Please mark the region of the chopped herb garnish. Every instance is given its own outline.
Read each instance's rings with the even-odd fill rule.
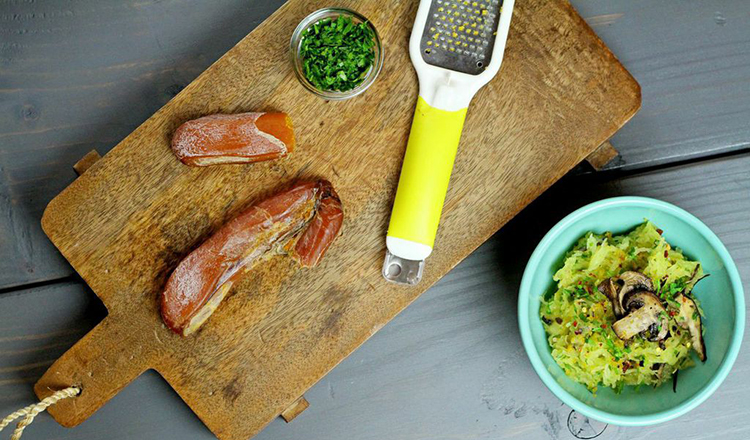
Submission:
[[[302,59],[305,77],[318,89],[330,91],[347,91],[355,88],[363,81],[374,60],[375,35],[368,22],[364,22],[355,24],[349,16],[341,15],[335,19],[325,19],[309,27],[303,34],[300,51]]]
[[[579,299],[587,298],[591,295],[583,285],[577,285],[572,289],[562,289],[564,293],[572,297],[572,298]]]
[[[625,383],[624,381],[618,381],[614,389],[615,394],[619,394],[622,393],[623,389],[624,389]]]
[[[615,358],[615,360],[618,360],[623,357],[623,351],[615,345],[614,341],[608,337],[610,336],[606,334],[605,340],[610,352]]]
[[[626,235],[596,234],[589,233],[577,242],[576,248],[568,253],[563,264],[553,277],[557,284],[555,294],[543,301],[548,306],[552,303],[553,314],[541,314],[544,321],[562,319],[560,325],[543,326],[550,336],[556,335],[550,342],[553,358],[567,374],[593,392],[602,385],[613,388],[618,394],[627,385],[659,385],[673,376],[675,371],[694,365],[691,359],[693,335],[683,321],[703,317],[700,306],[690,293],[691,287],[702,274],[697,262],[690,261],[676,248],[670,247],[653,225],[647,222]],[[641,291],[648,291],[649,305],[647,323],[642,320],[643,316],[634,316],[630,323],[637,321],[640,329],[633,328],[632,337],[623,339],[621,332],[626,327],[615,324],[620,319],[646,305],[645,301],[632,302],[628,296]],[[617,301],[623,307],[628,304],[627,310],[613,314]],[[621,291],[628,284],[633,284],[628,288],[631,293]]]
[[[660,319],[667,320],[668,320],[668,314],[664,311],[660,311],[659,314]],[[662,327],[661,323],[660,322],[658,326],[659,330],[660,332]]]
[[[684,291],[686,287],[686,282],[683,278],[674,282],[666,284],[660,287],[659,292],[660,297],[668,302],[672,300],[678,294]]]

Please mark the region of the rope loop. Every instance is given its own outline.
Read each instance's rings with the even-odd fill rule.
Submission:
[[[11,440],[20,440],[23,431],[34,419],[38,414],[44,411],[49,407],[64,399],[74,397],[79,395],[81,391],[80,387],[72,386],[58,391],[39,402],[28,406],[24,408],[14,412],[3,419],[0,423],[0,432],[12,422],[20,417],[24,417],[17,425],[11,437]]]

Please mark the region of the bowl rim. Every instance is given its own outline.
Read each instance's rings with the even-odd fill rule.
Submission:
[[[341,101],[349,99],[364,93],[377,79],[383,67],[385,55],[383,43],[375,25],[365,16],[354,10],[342,7],[325,7],[312,12],[300,21],[292,33],[290,40],[290,57],[294,74],[304,88],[320,98],[333,101]],[[377,56],[374,60],[362,83],[352,89],[345,91],[325,90],[315,87],[305,76],[301,66],[302,61],[299,51],[304,33],[309,27],[333,15],[346,15],[366,24],[373,32]]]
[[[721,241],[701,220],[684,210],[670,203],[648,197],[622,196],[600,200],[581,207],[559,221],[543,238],[537,246],[527,264],[520,285],[518,301],[518,311],[519,329],[524,347],[534,369],[545,385],[563,402],[581,414],[603,422],[621,426],[644,426],[665,422],[685,414],[704,402],[715,391],[728,375],[739,353],[745,326],[745,305],[743,287],[738,270],[729,252]],[[735,304],[735,321],[727,353],[711,380],[687,400],[672,408],[650,414],[640,415],[627,415],[615,414],[595,408],[579,400],[560,386],[547,369],[533,343],[528,316],[528,306],[531,295],[531,284],[545,251],[560,234],[581,219],[595,212],[605,210],[617,206],[629,206],[643,208],[654,208],[674,215],[687,223],[706,239],[715,250],[726,267],[732,287]]]

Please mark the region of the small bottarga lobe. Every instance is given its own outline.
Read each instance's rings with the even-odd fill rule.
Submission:
[[[171,144],[174,153],[184,164],[192,166],[206,166],[220,164],[231,164],[250,163],[276,159],[291,153],[296,145],[291,120],[286,113],[242,113],[240,114],[219,114],[207,116],[186,122],[175,131]]]

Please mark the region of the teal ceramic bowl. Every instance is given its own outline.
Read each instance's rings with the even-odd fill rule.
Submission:
[[[660,423],[683,415],[707,399],[728,375],[740,348],[745,322],[744,294],[737,269],[725,247],[714,233],[697,218],[674,205],[653,199],[636,197],[617,197],[590,204],[570,214],[550,230],[539,244],[529,260],[522,279],[518,302],[519,325],[523,343],[534,369],[548,388],[567,405],[584,415],[605,422],[623,426],[640,426]],[[697,366],[680,372],[676,393],[669,382],[658,388],[642,387],[637,391],[631,386],[618,395],[608,388],[600,387],[595,396],[583,386],[568,378],[553,359],[539,315],[541,295],[554,288],[552,276],[561,265],[566,253],[587,231],[624,233],[641,223],[647,218],[664,231],[664,236],[672,246],[681,248],[688,258],[700,260],[708,277],[697,284],[694,293],[700,301],[705,313],[705,341],[707,349],[707,360],[704,364],[695,358]]]

